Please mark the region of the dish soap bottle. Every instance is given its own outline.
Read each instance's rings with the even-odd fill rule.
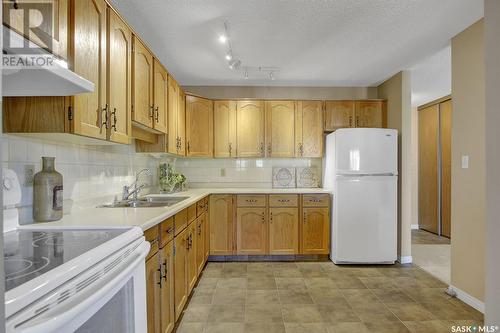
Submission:
[[[56,171],[54,166],[55,158],[53,157],[42,157],[43,162],[41,171],[35,174],[34,178],[33,217],[34,221],[39,222],[46,222],[60,220],[63,214],[63,178],[61,174]]]

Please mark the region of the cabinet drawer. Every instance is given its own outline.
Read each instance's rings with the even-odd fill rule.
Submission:
[[[197,215],[197,204],[193,204],[187,208],[187,215],[188,223],[190,223],[194,221],[196,219]]]
[[[174,235],[174,217],[171,217],[161,223],[159,228],[160,234],[160,248],[162,248],[169,242],[173,239]]]
[[[185,209],[175,214],[174,218],[175,232],[175,236],[176,236],[187,227],[188,222],[187,215],[187,209]]]
[[[197,217],[198,217],[205,211],[206,211],[207,202],[205,198],[203,198],[197,202]]]
[[[240,207],[265,207],[266,205],[266,196],[264,195],[237,195],[237,206]]]
[[[327,194],[306,194],[304,195],[303,196],[302,203],[304,207],[328,207],[330,199],[329,201],[330,196]]]
[[[272,207],[294,207],[298,206],[298,195],[292,195],[269,195],[269,206]]]
[[[158,243],[158,226],[156,226],[151,228],[144,231],[144,236],[146,240],[146,241],[150,242],[151,247],[149,252],[147,256],[146,255],[146,260],[153,256],[156,252],[157,253],[159,248]]]

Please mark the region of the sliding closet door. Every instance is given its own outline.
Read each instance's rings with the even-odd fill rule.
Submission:
[[[435,233],[439,233],[439,157],[438,153],[439,135],[439,105],[433,105],[424,109],[418,110],[419,126],[419,220],[419,228]]]
[[[440,104],[440,130],[441,152],[441,219],[442,223],[441,234],[447,237],[451,237],[451,130],[452,108],[452,101],[448,100]]]

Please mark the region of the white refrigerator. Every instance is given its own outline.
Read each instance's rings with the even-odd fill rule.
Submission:
[[[397,224],[398,138],[397,130],[385,129],[352,128],[354,129],[339,129],[326,137],[326,151],[324,163],[323,186],[333,192],[331,220],[331,260],[337,264],[347,263],[360,264],[393,263],[397,260]]]

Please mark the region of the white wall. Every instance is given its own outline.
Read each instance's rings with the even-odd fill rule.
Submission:
[[[123,185],[129,185],[135,178],[135,172],[146,167],[151,168],[153,175],[142,179],[151,184],[156,184],[156,177],[157,161],[148,155],[142,154],[135,154],[134,147],[121,145],[97,147],[81,146],[31,139],[10,135],[3,135],[2,142],[2,166],[14,170],[20,179],[22,194],[22,201],[20,207],[20,223],[26,223],[32,221],[33,187],[25,185],[25,165],[35,165],[35,172],[41,171],[41,156],[56,156],[55,169],[63,175],[64,197],[64,211],[65,215],[78,207],[94,206],[103,200],[112,200],[115,195],[120,195]]]
[[[272,187],[272,171],[273,167],[299,167],[314,166],[317,168],[319,177],[321,180],[322,159],[318,158],[289,158],[270,158],[266,159],[254,158],[239,158],[237,159],[177,159],[175,166],[176,170],[184,174],[188,180],[188,186],[193,188],[206,187],[249,187],[268,188]]]
[[[500,114],[499,110],[500,100],[500,45],[498,41],[500,34],[500,0],[485,0],[485,49],[486,111],[485,115],[486,143],[486,265],[486,274],[485,297],[486,304],[485,323],[491,325],[500,325],[500,262],[498,256],[500,252],[500,225],[499,221],[500,211],[500,178],[498,174],[500,167],[500,155],[498,146],[500,142],[500,134],[498,130],[500,123]]]

